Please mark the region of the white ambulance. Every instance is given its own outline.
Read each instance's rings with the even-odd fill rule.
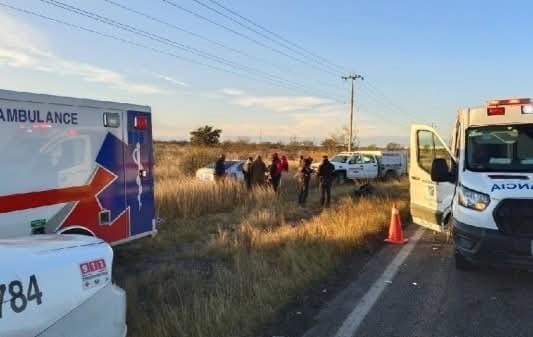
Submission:
[[[0,240],[0,337],[125,337],[127,333],[126,320],[126,295],[123,290],[112,284],[112,271],[113,253],[111,248],[106,242],[93,237],[78,235],[37,235]]]
[[[0,238],[7,238],[46,233],[81,234],[95,236],[113,244],[123,243],[138,238],[155,234],[154,193],[151,116],[150,108],[145,106],[0,90],[0,153],[2,160],[0,167]]]
[[[533,105],[531,99],[506,99],[489,101],[485,106],[463,109],[458,112],[449,147],[434,129],[427,126],[413,125],[411,132],[411,151],[410,174],[411,212],[415,223],[439,231],[453,228],[456,268],[466,269],[479,264],[510,265],[529,269],[533,267]]]

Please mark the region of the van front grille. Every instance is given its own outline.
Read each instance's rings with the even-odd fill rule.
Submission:
[[[533,237],[533,199],[503,199],[495,209],[493,214],[495,222],[500,230],[501,231],[507,234],[511,234],[521,236]]]

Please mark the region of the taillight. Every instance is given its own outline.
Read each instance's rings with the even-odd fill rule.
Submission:
[[[134,120],[134,127],[138,129],[146,129],[148,126],[148,118],[145,116],[136,116]]]
[[[505,115],[505,107],[488,107],[487,110],[487,114],[488,116],[492,116]]]

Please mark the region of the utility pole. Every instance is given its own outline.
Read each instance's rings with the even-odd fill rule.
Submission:
[[[353,74],[349,75],[340,77],[344,80],[351,80],[351,102],[349,124],[349,136],[348,147],[348,151],[352,151],[353,133],[353,119],[354,97],[354,82],[358,79],[364,80],[364,76],[357,74]]]

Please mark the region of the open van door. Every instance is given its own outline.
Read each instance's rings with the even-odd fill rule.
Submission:
[[[449,182],[434,182],[431,178],[431,172],[434,159],[440,158],[445,159],[450,169],[455,166],[455,160],[452,155],[450,150],[442,139],[433,128],[427,126],[417,125],[413,125],[411,129],[410,150],[410,206],[413,222],[417,224],[439,232],[444,230],[451,214],[451,208],[455,187],[455,183]]]

